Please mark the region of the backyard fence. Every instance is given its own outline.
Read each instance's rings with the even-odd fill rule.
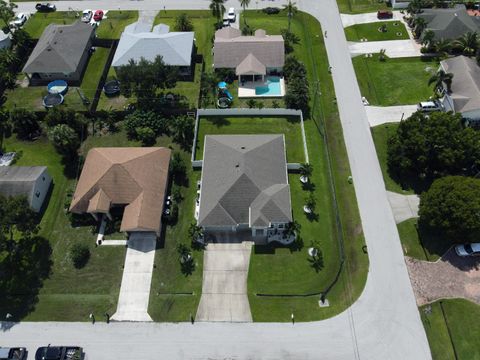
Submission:
[[[232,109],[198,109],[196,115],[194,135],[194,139],[192,149],[192,158],[191,156],[192,167],[195,169],[201,168],[203,164],[203,160],[195,160],[196,154],[200,118],[206,116],[244,116],[248,117],[265,116],[296,116],[300,118],[300,122],[303,146],[304,150],[305,162],[309,164],[309,158],[306,140],[303,117],[302,111],[298,110],[278,108],[255,109],[239,108],[234,108]],[[297,170],[301,167],[301,163],[287,163],[287,170]]]

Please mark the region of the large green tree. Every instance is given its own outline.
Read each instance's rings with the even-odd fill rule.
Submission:
[[[10,111],[10,121],[12,125],[13,129],[12,129],[19,139],[23,140],[27,140],[32,138],[32,137],[40,132],[40,126],[38,122],[38,118],[36,114],[32,111],[27,110],[23,108],[18,108]]]
[[[52,142],[59,153],[65,156],[69,157],[74,158],[80,145],[80,141],[78,136],[74,129],[69,126],[65,124],[59,124],[50,129],[48,133],[48,137]]]
[[[173,119],[172,118],[171,131],[173,136],[173,140],[179,144],[185,149],[189,149],[192,145],[193,140],[194,136],[194,129],[195,127],[193,119],[187,116],[179,116]]]
[[[436,178],[449,175],[475,175],[478,171],[480,164],[480,133],[468,127],[463,126],[461,116],[442,112],[435,112],[428,115],[416,111],[409,119],[400,122],[395,134],[388,141],[387,158],[389,173],[404,186],[421,189],[428,185]]]
[[[429,85],[434,84],[434,92],[436,93],[440,91],[446,87],[446,91],[451,92],[451,87],[453,79],[453,74],[451,73],[447,73],[443,70],[439,70],[429,79],[428,83]]]
[[[433,232],[442,237],[445,237],[455,242],[463,243],[471,241],[478,241],[480,234],[480,179],[460,176],[449,176],[434,181],[429,190],[423,193],[420,198],[419,219],[420,225],[430,228]]]
[[[4,32],[11,32],[10,24],[11,20],[15,17],[15,10],[18,6],[13,2],[8,1],[0,0],[0,20],[2,21],[3,25]]]

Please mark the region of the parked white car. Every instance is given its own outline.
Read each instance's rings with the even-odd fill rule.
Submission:
[[[426,102],[421,102],[417,104],[417,110],[419,111],[426,112],[443,111],[442,105],[437,101],[424,101]]]
[[[463,244],[455,246],[455,251],[458,255],[463,257],[470,256],[480,256],[480,243],[472,243],[470,244]]]
[[[81,22],[89,23],[91,21],[93,14],[92,10],[88,9],[87,9],[82,12]]]
[[[236,18],[235,10],[232,6],[231,8],[229,8],[227,15],[227,19],[231,22],[235,22]]]
[[[14,20],[10,22],[10,25],[18,28],[24,25],[27,20],[27,15],[23,13],[18,13],[20,14],[17,14]]]

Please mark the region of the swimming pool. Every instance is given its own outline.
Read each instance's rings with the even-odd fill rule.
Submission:
[[[262,86],[259,86],[255,87],[255,95],[260,96],[282,96],[280,77],[276,76],[270,76],[266,78],[266,84]]]

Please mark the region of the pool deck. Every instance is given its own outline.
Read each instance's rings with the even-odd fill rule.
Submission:
[[[238,97],[241,98],[280,98],[285,96],[285,83],[284,78],[280,78],[280,95],[276,95],[268,94],[257,95],[254,88],[261,86],[266,86],[268,83],[260,81],[252,82],[246,82],[242,85],[239,84],[238,93]]]

